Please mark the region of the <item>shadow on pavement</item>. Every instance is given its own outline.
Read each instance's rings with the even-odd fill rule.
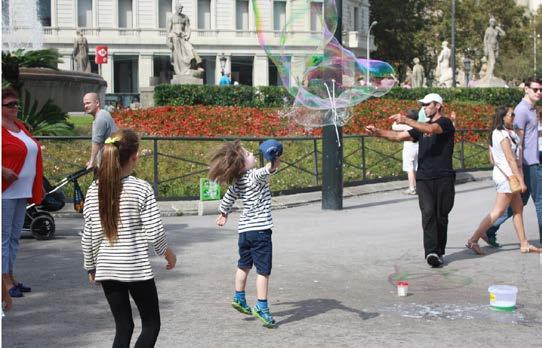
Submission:
[[[348,307],[344,305],[339,301],[334,299],[310,299],[294,302],[283,302],[274,305],[276,306],[289,305],[295,307],[288,310],[273,312],[274,317],[282,317],[286,316],[288,318],[276,321],[278,326],[302,320],[322,314],[334,310],[340,310],[357,314],[362,320],[366,320],[378,317],[381,313],[364,312],[364,311]]]
[[[508,244],[501,244],[501,248],[495,248],[487,246],[481,246],[482,251],[486,253],[486,255],[477,255],[471,250],[465,247],[447,247],[448,250],[453,249],[458,249],[459,251],[445,255],[445,263],[448,264],[457,261],[468,259],[474,259],[492,255],[496,253],[517,250],[519,250],[518,244],[514,243],[510,243]],[[510,246],[512,248],[506,248]]]

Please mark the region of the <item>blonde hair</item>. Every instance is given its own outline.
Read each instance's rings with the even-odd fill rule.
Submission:
[[[246,170],[245,157],[245,150],[241,145],[240,141],[238,140],[231,142],[226,142],[215,150],[211,157],[208,175],[208,178],[212,180],[217,181],[222,184],[226,184],[231,185]]]
[[[122,189],[121,174],[122,169],[128,162],[131,156],[139,150],[139,138],[134,131],[127,129],[121,129],[114,133],[107,139],[103,149],[100,166],[98,172],[98,188],[99,210],[102,228],[106,237],[111,244],[118,239],[118,224],[120,216],[120,197]]]

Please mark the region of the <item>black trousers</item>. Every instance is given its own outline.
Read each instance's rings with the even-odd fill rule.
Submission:
[[[422,224],[424,236],[424,242],[425,256],[431,253],[435,253],[440,256],[445,254],[445,249],[447,241],[448,216],[454,205],[455,191],[455,175],[453,176],[427,180],[417,180],[417,190],[422,219]]]
[[[142,331],[135,345],[136,348],[150,347],[154,347],[160,330],[160,318],[158,297],[154,279],[134,282],[123,282],[110,280],[101,282],[105,295],[109,304],[115,321],[116,331],[113,348],[129,348],[134,326],[131,307],[129,297],[132,297],[140,313],[142,325]]]

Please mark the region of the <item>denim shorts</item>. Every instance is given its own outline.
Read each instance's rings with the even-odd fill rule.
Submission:
[[[251,231],[239,233],[238,245],[239,251],[239,256],[238,267],[242,269],[251,269],[254,264],[258,274],[266,276],[270,275],[272,266],[272,242],[271,238],[272,232],[270,228],[266,230],[256,231]]]

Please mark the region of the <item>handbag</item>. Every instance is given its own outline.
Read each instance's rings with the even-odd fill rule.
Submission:
[[[78,213],[82,213],[83,211],[85,198],[82,189],[76,179],[73,183],[74,187],[74,193],[73,198],[74,210]]]
[[[511,193],[517,193],[521,192],[521,185],[517,176],[516,175],[512,175],[508,176],[495,162],[495,165],[502,173],[507,179],[508,180],[511,191]]]

